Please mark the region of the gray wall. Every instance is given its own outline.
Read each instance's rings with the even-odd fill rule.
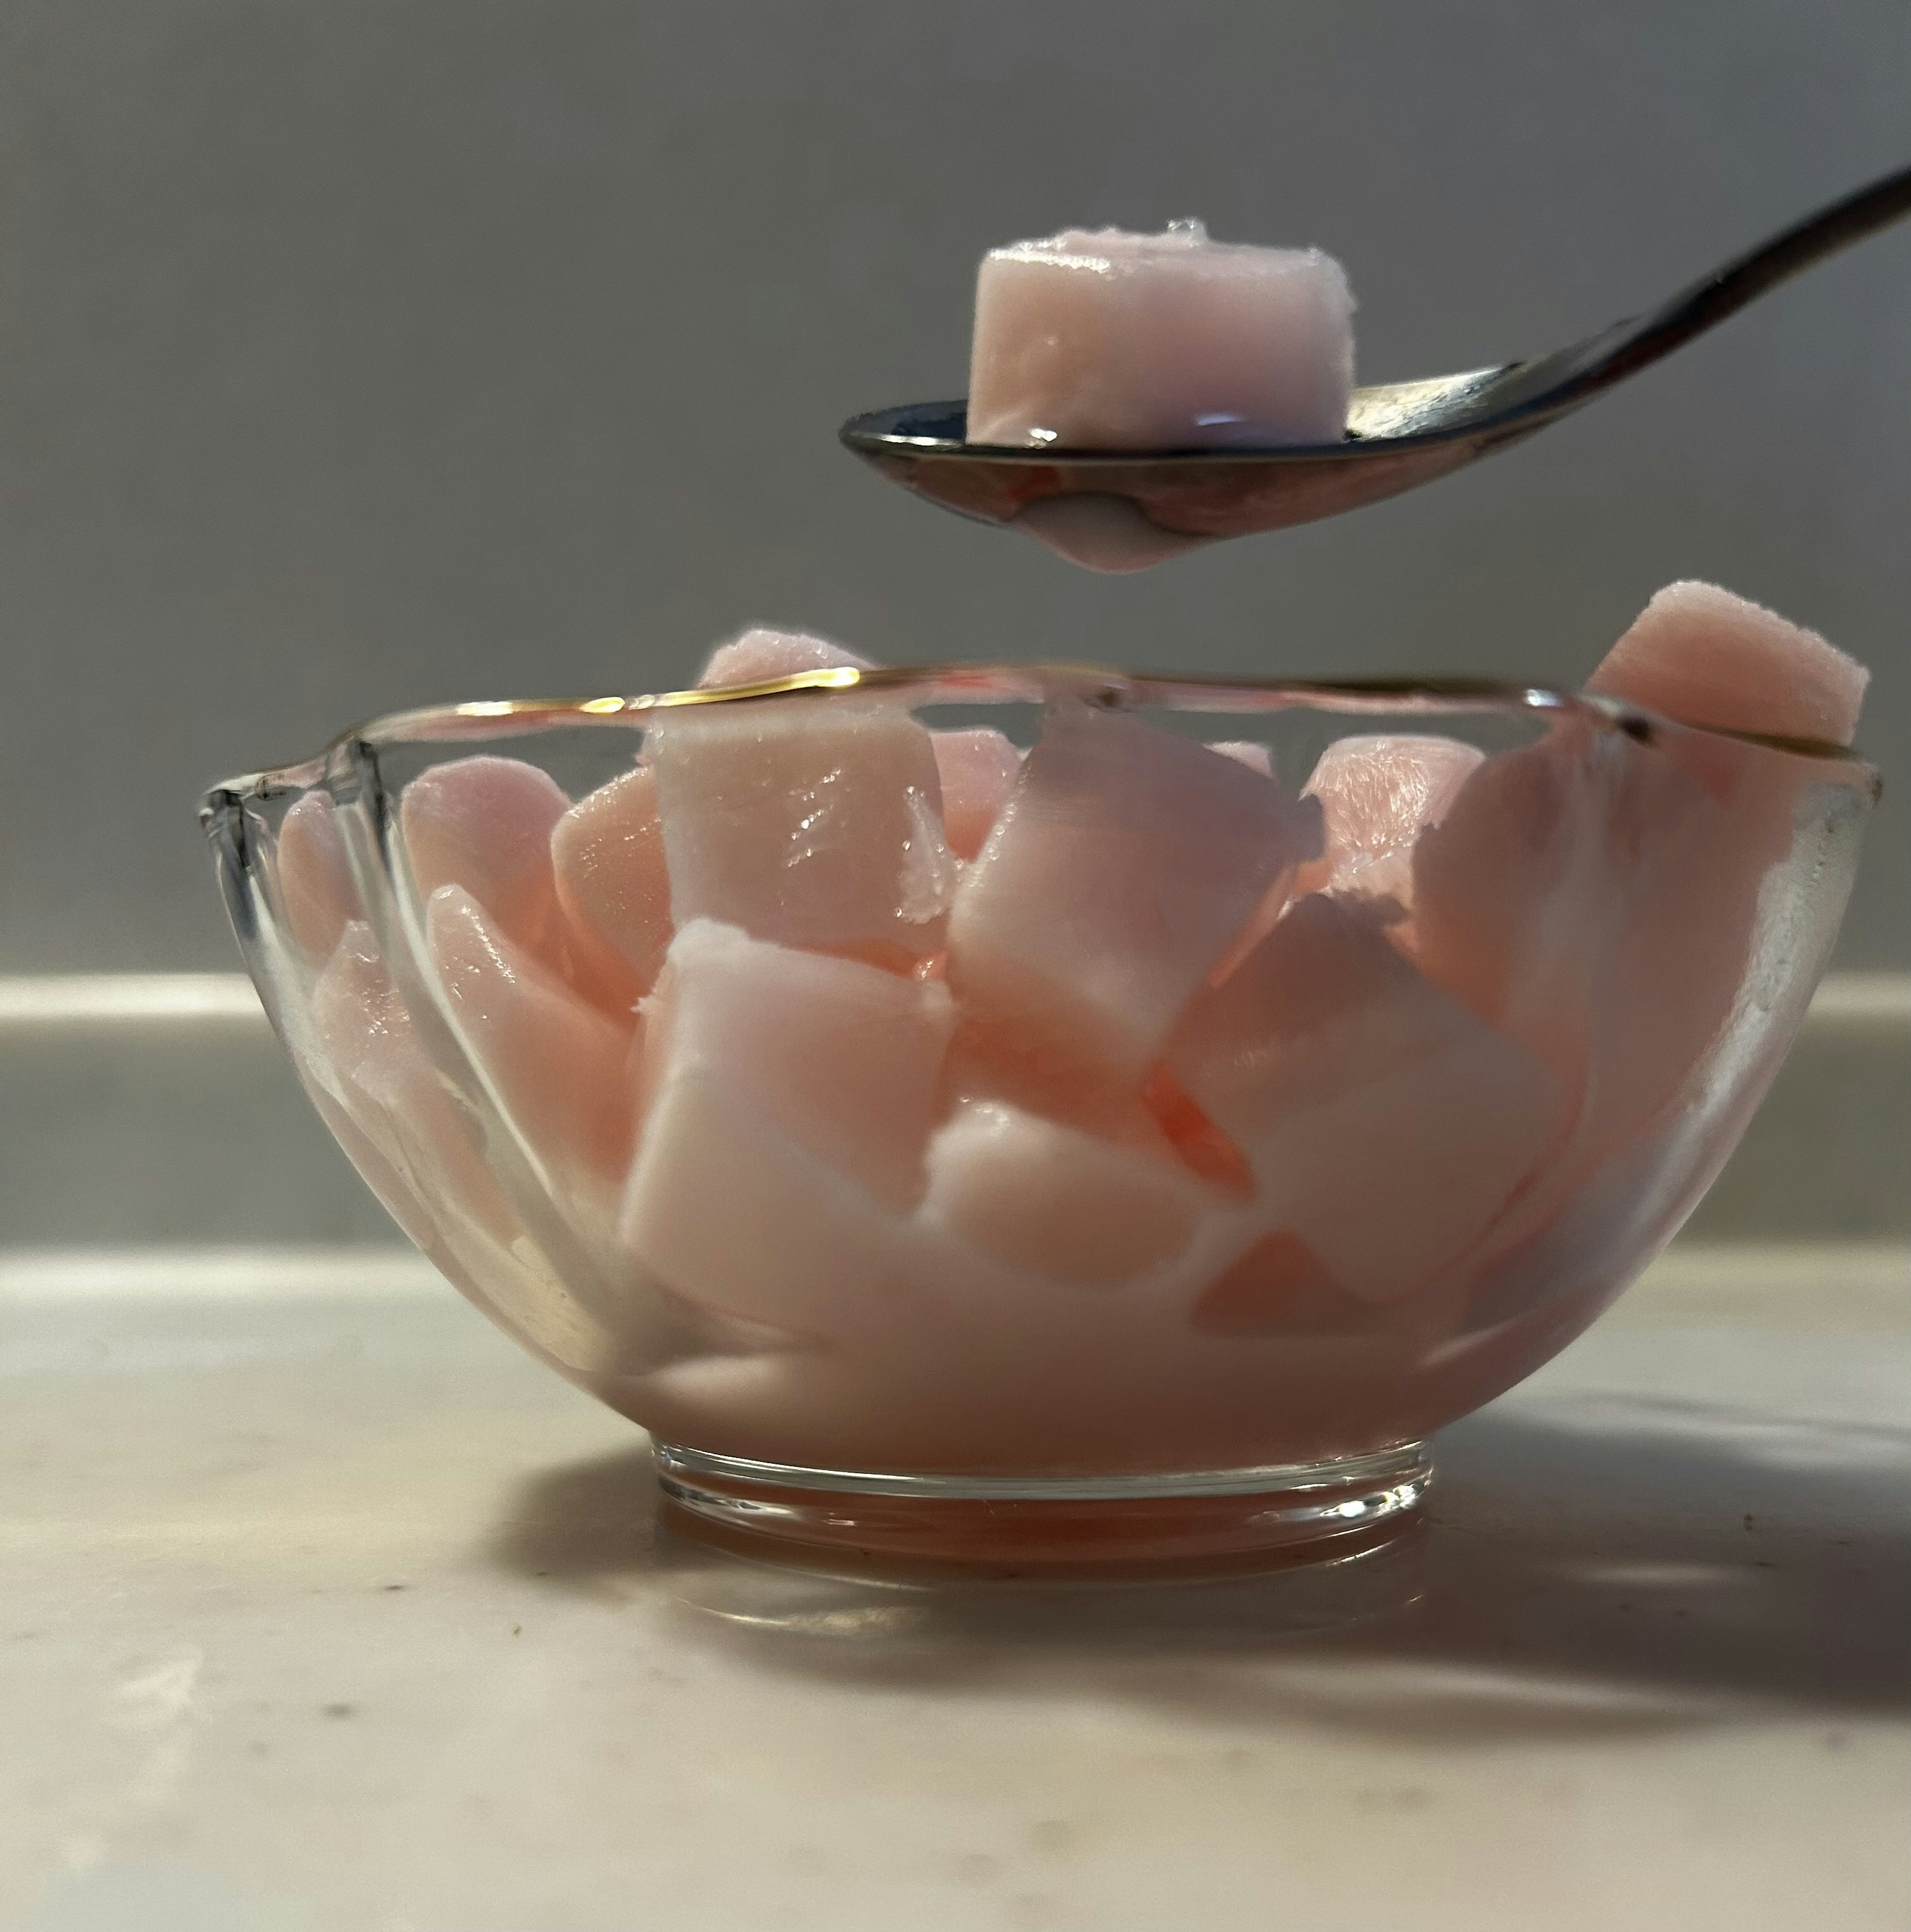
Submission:
[[[1417,496],[1327,526],[1215,549],[1136,580],[1090,578],[1021,542],[932,513],[870,479],[832,446],[837,421],[858,408],[960,390],[973,262],[986,244],[1080,220],[1142,225],[1196,212],[1226,237],[1319,242],[1349,264],[1370,377],[1434,372],[1546,347],[1630,310],[1911,150],[1911,10],[1900,0],[1600,0],[1591,7],[1490,0],[10,0],[0,9],[0,970],[221,966],[233,961],[190,817],[198,787],[230,769],[305,754],[344,722],[398,704],[509,692],[637,690],[682,680],[709,641],[752,618],[824,628],[878,656],[1090,656],[1136,664],[1352,670],[1469,668],[1576,678],[1662,580],[1712,576],[1823,629],[1876,669],[1867,741],[1894,787],[1845,941],[1846,964],[1908,964],[1905,790],[1911,602],[1911,232],[1873,242],[1536,444]]]

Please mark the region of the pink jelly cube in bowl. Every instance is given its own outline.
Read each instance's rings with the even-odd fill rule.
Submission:
[[[540,1358],[651,1432],[660,1482],[684,1525],[816,1562],[1092,1573],[1349,1554],[1409,1521],[1426,1484],[1428,1437],[1546,1360],[1649,1260],[1718,1172],[1798,1028],[1840,916],[1875,780],[1848,752],[1863,674],[1822,640],[1716,590],[1681,586],[1658,599],[1598,672],[1592,693],[1186,680],[1024,665],[888,671],[806,633],[756,629],[720,649],[699,688],[645,699],[416,711],[362,728],[322,760],[220,787],[204,814],[246,958],[319,1110],[379,1197],[456,1286]]]

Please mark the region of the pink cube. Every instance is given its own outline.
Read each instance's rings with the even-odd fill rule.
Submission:
[[[558,819],[550,838],[557,902],[564,916],[576,980],[600,1004],[630,1009],[656,982],[672,932],[670,896],[654,773],[641,765],[586,795]]]
[[[313,964],[322,964],[330,956],[346,925],[365,918],[331,798],[321,790],[302,795],[289,809],[281,826],[276,850],[280,894],[287,923],[302,951]]]
[[[836,1173],[899,1205],[920,1192],[923,1158],[955,1012],[946,986],[890,974],[854,960],[827,957],[755,940],[735,928],[700,920],[678,934],[656,993],[646,1004],[641,1084],[646,1110],[674,1083],[696,1074],[716,1075],[770,1122]]]
[[[1559,1193],[1663,1117],[1732,1012],[1754,957],[1765,879],[1792,849],[1798,796],[1815,776],[1808,760],[1781,764],[1730,740],[1696,732],[1661,732],[1642,748],[1577,723],[1561,723],[1538,743],[1490,759],[1466,784],[1442,824],[1420,840],[1414,854],[1414,955],[1428,974],[1583,1090],[1574,1147],[1554,1190]],[[1588,681],[1592,688],[1678,718],[1776,736],[1844,741],[1855,728],[1868,674],[1820,638],[1714,586],[1679,583],[1659,592]]]
[[[1317,250],[1286,250],[1212,242],[1199,222],[1180,222],[1160,236],[1076,230],[993,250],[982,260],[977,282],[967,434],[971,443],[1078,449],[1151,450],[1339,442],[1345,434],[1353,376],[1352,298],[1341,265]]]
[[[1302,795],[1320,800],[1324,815],[1325,850],[1321,860],[1304,870],[1296,890],[1348,891],[1372,902],[1388,903],[1405,913],[1412,907],[1412,850],[1420,832],[1440,823],[1484,755],[1477,748],[1442,736],[1355,735],[1337,740],[1322,754]]]
[[[1008,1035],[1033,1064],[1050,1066],[1058,1083],[1080,1074],[1134,1091],[1183,1007],[1252,919],[1277,904],[1298,864],[1318,852],[1318,818],[1272,779],[1226,755],[1128,718],[1075,706],[1052,713],[994,830],[958,890],[949,927],[950,986],[969,1019]]]
[[[976,856],[1000,812],[1020,770],[1022,754],[1002,732],[986,728],[934,730],[932,735],[941,786],[945,838],[953,855],[965,861]]]
[[[1685,580],[1660,589],[1588,680],[1588,689],[1619,698],[1676,721],[1730,730],[1848,744],[1856,728],[1870,673],[1820,636],[1714,585]]]
[[[428,908],[428,934],[442,986],[482,1068],[521,1134],[545,1164],[554,1183],[568,1192],[620,1185],[629,1162],[634,1120],[634,1020],[620,1027],[582,1000],[536,958],[513,944],[467,891],[451,884],[434,892]]]
[[[750,628],[714,650],[700,676],[698,686],[704,688],[766,682],[811,670],[840,668],[869,669],[871,662],[827,640],[811,634],[784,632],[760,626]]]
[[[1542,1064],[1436,989],[1398,956],[1368,912],[1324,895],[1302,898],[1228,980],[1195,1003],[1170,1044],[1169,1063],[1189,1093],[1246,1154],[1273,1227],[1295,1235],[1339,1287],[1364,1301],[1394,1301],[1412,1292],[1483,1233],[1524,1178],[1552,1151],[1565,1124],[1567,1093]]]
[[[478,754],[435,765],[406,784],[400,802],[400,820],[405,850],[421,901],[448,884],[463,886],[513,942],[538,952],[560,969],[564,962],[550,847],[552,830],[571,805],[568,797],[545,771],[519,760]]]
[[[620,1207],[618,1232],[628,1247],[670,1290],[707,1309],[809,1336],[842,1341],[906,1330],[922,1316],[915,1285],[921,1273],[903,1216],[808,1154],[767,1118],[755,1099],[716,1074],[694,1070],[668,1084],[652,1108]]]
[[[926,1212],[932,1220],[974,1246],[1042,1276],[1086,1286],[1107,1286],[1133,1279],[1172,1259],[1187,1246],[1202,1210],[1218,1205],[1218,1198],[1172,1162],[1150,1158],[1006,1104],[986,1102],[962,1105],[930,1146]]]
[[[878,701],[769,704],[742,702],[661,712],[650,729],[648,754],[656,778],[674,916],[680,925],[702,917],[737,926],[760,940],[853,956],[902,971],[938,950],[956,867],[943,837],[940,780],[930,734],[904,712]]]

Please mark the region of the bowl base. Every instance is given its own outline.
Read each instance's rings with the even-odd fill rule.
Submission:
[[[1078,1580],[1188,1576],[1339,1562],[1390,1541],[1415,1522],[1432,1475],[1425,1444],[1408,1444],[1366,1455],[1238,1469],[1096,1477],[884,1474],[759,1462],[653,1442],[658,1478],[676,1528],[741,1554],[863,1576],[1019,1577]]]

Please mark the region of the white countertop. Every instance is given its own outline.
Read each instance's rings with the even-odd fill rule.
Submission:
[[[706,1556],[659,1534],[637,1432],[519,1355],[407,1256],[0,1255],[0,1925],[39,1932],[978,1932],[997,1928],[1336,1932],[1900,1931],[1907,1918],[1907,1259],[1898,1249],[1676,1250],[1618,1311],[1540,1376],[1444,1438],[1432,1529],[1406,1550],[1336,1577],[1121,1591],[892,1592],[804,1580]]]

